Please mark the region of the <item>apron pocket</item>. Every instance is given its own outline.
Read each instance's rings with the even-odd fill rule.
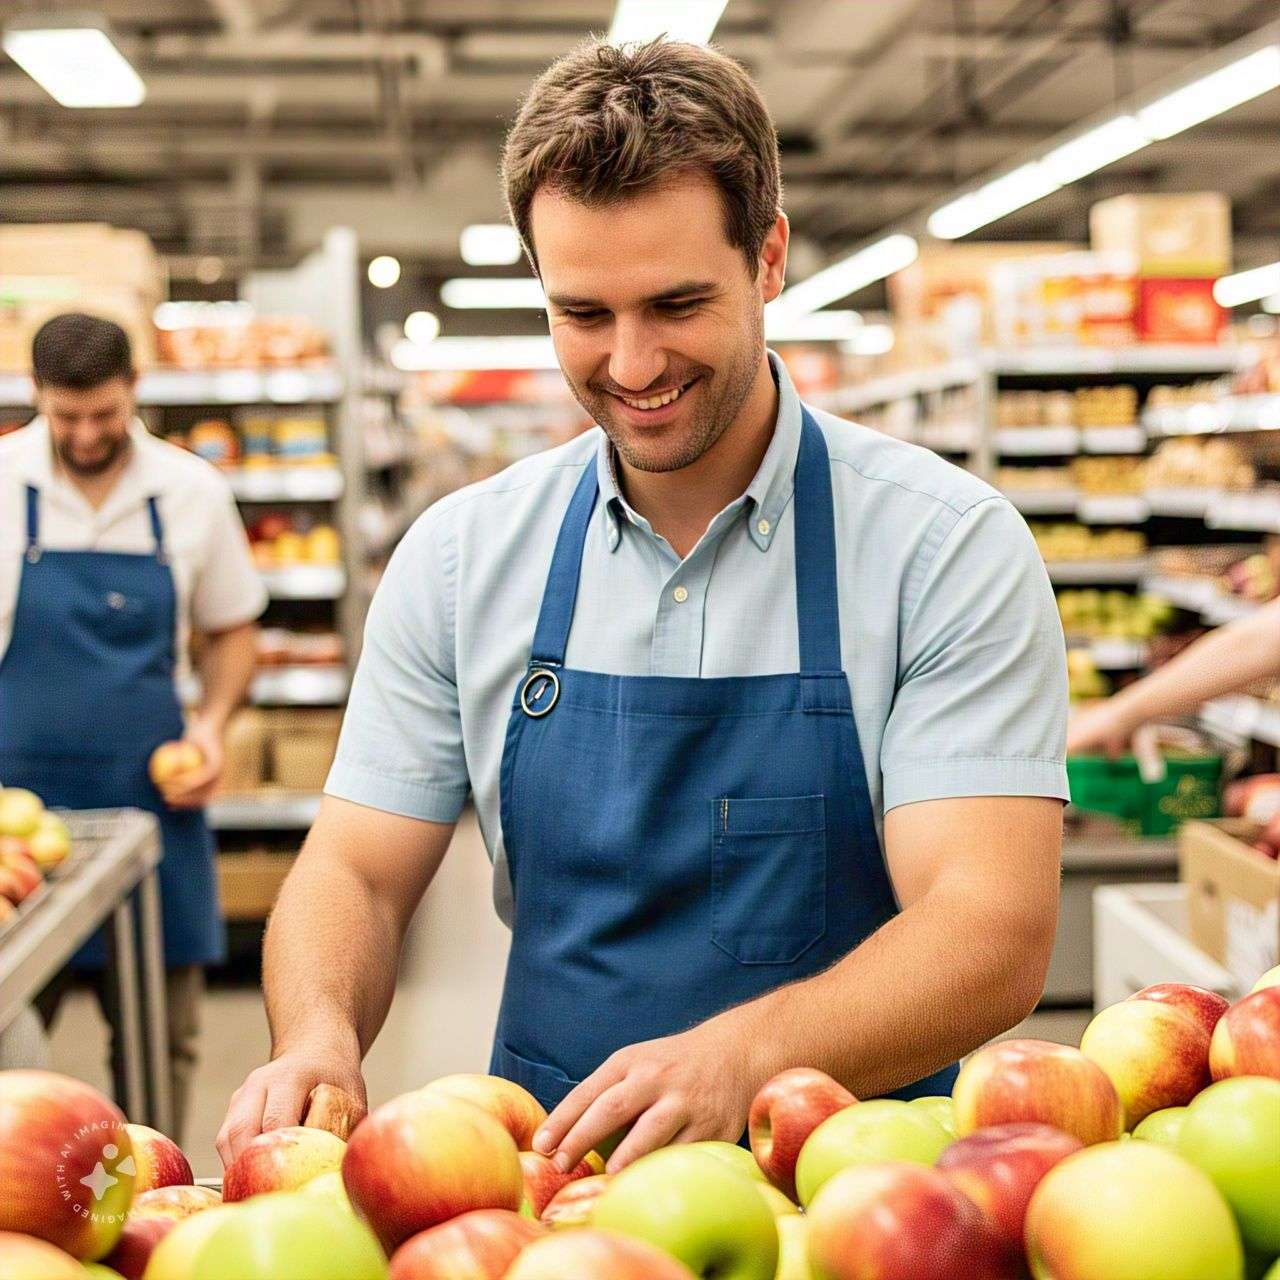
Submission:
[[[821,938],[826,929],[826,841],[824,796],[819,794],[793,797],[723,798],[714,801],[712,875],[712,942],[743,964],[787,964],[793,962]]]
[[[533,1095],[549,1113],[580,1082],[571,1079],[557,1068],[528,1059],[514,1052],[500,1039],[495,1039],[490,1067],[491,1073],[520,1085]]]

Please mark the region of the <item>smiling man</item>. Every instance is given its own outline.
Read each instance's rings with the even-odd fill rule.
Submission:
[[[218,1145],[230,1159],[259,1131],[296,1122],[311,1087],[329,1081],[363,1097],[360,1064],[390,1005],[400,939],[471,794],[494,865],[495,900],[513,939],[490,1069],[529,1088],[552,1113],[535,1143],[566,1166],[621,1129],[611,1169],[669,1141],[740,1138],[752,1095],[775,1071],[802,1064],[827,1070],[860,1097],[948,1092],[956,1059],[1027,1014],[1040,993],[1056,921],[1066,699],[1062,638],[1046,574],[1022,520],[995,491],[929,453],[805,407],[764,340],[763,307],[782,290],[788,240],[774,127],[743,69],[714,51],[662,42],[625,50],[590,43],[562,59],[537,80],[507,139],[504,173],[510,212],[548,297],[550,328],[565,379],[599,428],[437,503],[406,536],[378,590],[326,800],[272,919],[265,966],[274,1055],[234,1096]]]

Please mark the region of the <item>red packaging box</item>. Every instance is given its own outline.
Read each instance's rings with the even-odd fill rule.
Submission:
[[[1227,323],[1227,313],[1213,298],[1214,278],[1175,279],[1171,278],[1145,278],[1139,281],[1137,320],[1138,335],[1141,341],[1173,344],[1218,343],[1221,339]]]

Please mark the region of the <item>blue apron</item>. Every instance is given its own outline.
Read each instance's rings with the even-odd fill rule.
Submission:
[[[585,468],[559,532],[526,672],[518,685],[507,731],[501,770],[501,824],[513,890],[512,943],[490,1070],[528,1088],[549,1109],[621,1046],[682,1031],[730,1007],[831,967],[895,914],[897,905],[881,852],[841,653],[833,504],[826,440],[806,410],[795,474],[795,553],[800,672],[791,674],[711,678],[613,675],[564,667],[584,542],[598,493],[595,466]],[[950,1093],[955,1065],[895,1093],[899,1097]]]
[[[74,809],[132,806],[157,814],[165,853],[160,870],[166,962],[170,966],[216,963],[225,956],[225,932],[218,906],[212,840],[202,812],[168,808],[148,775],[149,756],[160,743],[183,736],[183,717],[175,689],[176,591],[164,548],[164,533],[155,497],[148,498],[155,553],[47,550],[39,546],[40,496],[35,487],[27,487],[27,542],[10,642],[0,665],[0,781],[34,790],[48,805]],[[99,933],[71,961],[79,968],[101,968],[105,961],[105,942]]]

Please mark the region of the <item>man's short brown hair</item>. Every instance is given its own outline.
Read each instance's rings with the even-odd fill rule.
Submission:
[[[543,185],[584,204],[609,204],[673,178],[678,172],[701,171],[710,175],[722,195],[727,239],[744,253],[754,275],[762,246],[779,213],[781,193],[777,134],[761,96],[742,66],[722,53],[694,44],[661,40],[619,48],[600,41],[585,42],[550,66],[533,84],[508,135],[503,156],[503,177],[510,216],[536,270],[536,257],[530,229],[530,210],[535,193]]]

